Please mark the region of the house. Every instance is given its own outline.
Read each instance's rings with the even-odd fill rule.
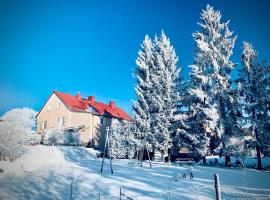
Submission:
[[[132,118],[123,110],[116,106],[115,102],[111,101],[107,104],[95,101],[95,96],[90,96],[86,99],[81,97],[79,93],[75,96],[61,92],[57,91],[53,91],[53,92],[37,115],[36,117],[37,129],[37,133],[41,133],[50,131],[58,129],[68,131],[75,130],[80,132],[83,144],[102,149],[105,141],[106,127],[110,126],[113,118],[115,118],[121,121],[131,122]]]

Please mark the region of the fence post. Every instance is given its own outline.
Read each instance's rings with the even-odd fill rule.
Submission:
[[[121,186],[120,188],[120,200],[121,200],[122,193],[121,190]]]
[[[99,187],[99,200],[101,199],[101,197],[100,186]]]
[[[73,186],[74,176],[72,176],[71,179],[70,189],[70,193],[69,200],[72,200]]]
[[[218,174],[214,174],[215,186],[216,196],[216,200],[221,200],[221,195],[220,186],[219,175]]]

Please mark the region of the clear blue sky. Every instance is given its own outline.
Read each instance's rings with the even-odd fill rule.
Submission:
[[[181,76],[188,77],[188,65],[192,63],[194,44],[191,34],[198,29],[197,23],[202,9],[209,3],[222,12],[224,20],[231,20],[230,27],[238,36],[232,60],[236,62],[240,61],[241,44],[245,40],[252,42],[263,58],[270,56],[270,1],[235,1],[229,0],[207,1],[198,0],[190,1],[155,0],[127,1],[100,1],[75,1],[23,0],[1,0],[0,5],[0,114],[12,108],[26,106],[39,110],[54,89],[74,94],[79,90],[83,96],[95,95],[97,100],[105,102],[113,100],[130,113],[131,107],[131,99],[135,99],[134,88],[134,81],[132,75],[138,50],[145,34],[153,36],[160,33],[162,28],[173,44],[180,59],[179,65],[185,68]]]

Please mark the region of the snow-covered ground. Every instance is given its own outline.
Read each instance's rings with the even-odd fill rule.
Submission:
[[[244,170],[223,168],[215,168],[199,166],[192,168],[194,179],[190,180],[188,175],[186,179],[180,178],[174,178],[181,176],[185,173],[189,174],[190,167],[186,166],[175,166],[157,163],[153,163],[153,169],[147,163],[143,163],[143,168],[136,164],[132,165],[129,160],[113,160],[114,175],[110,173],[109,164],[108,160],[106,160],[103,173],[100,173],[101,159],[95,156],[97,152],[80,147],[62,147],[40,146],[31,146],[25,155],[12,163],[0,161],[0,168],[4,170],[4,173],[0,173],[0,199],[69,199],[72,177],[74,177],[72,192],[72,199],[98,199],[100,191],[101,199],[119,199],[119,191],[121,186],[122,192],[134,199],[168,199],[169,191],[171,191],[172,199],[214,199],[215,195],[213,178],[215,172],[220,175],[222,195],[222,199],[229,199],[239,197],[247,197],[255,199],[270,199],[270,173],[249,169]]]

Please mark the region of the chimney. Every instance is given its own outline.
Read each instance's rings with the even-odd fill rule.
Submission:
[[[89,104],[93,104],[94,102],[94,96],[88,96],[88,100]]]
[[[77,99],[80,100],[81,100],[81,96],[79,92],[78,92],[76,96]]]
[[[109,104],[109,105],[113,110],[115,107],[115,102],[114,101],[110,101]]]

